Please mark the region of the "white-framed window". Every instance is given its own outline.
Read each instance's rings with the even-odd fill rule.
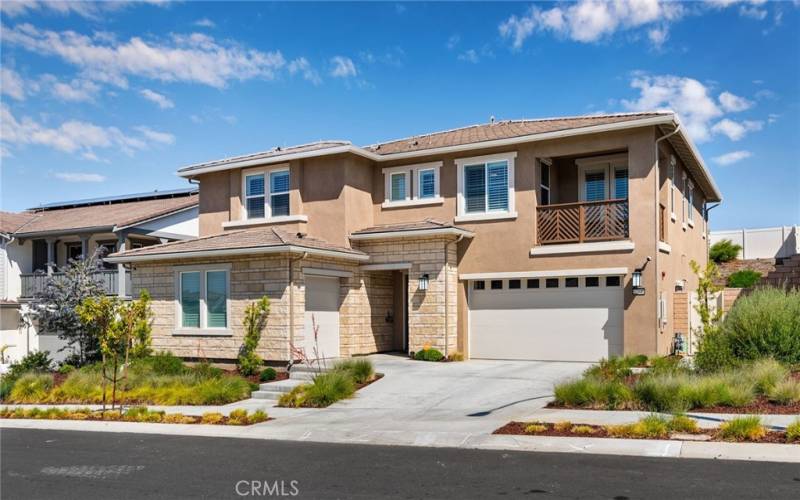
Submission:
[[[515,217],[514,164],[516,152],[461,159],[456,159],[458,183],[457,221]]]
[[[548,205],[551,203],[550,190],[550,184],[551,162],[546,159],[540,159],[540,205]]]
[[[670,159],[668,169],[668,174],[670,182],[669,199],[669,204],[670,208],[671,218],[673,222],[676,220],[675,202],[676,180],[676,167],[677,161],[675,155],[670,155]]]
[[[290,215],[290,172],[288,164],[267,169],[249,169],[243,172],[243,219],[258,219],[285,216]]]
[[[688,179],[685,171],[682,175],[682,183],[683,181],[682,192],[683,194],[681,202],[682,212],[682,221],[685,225],[687,221],[687,205],[688,183]]]
[[[579,199],[584,202],[601,201],[609,199],[628,199],[628,170],[626,154],[617,154],[576,160],[579,176]]]
[[[694,199],[694,186],[690,179],[687,183],[687,192],[686,196],[687,208],[687,220],[690,226],[694,226],[694,207],[693,203]]]
[[[230,305],[230,265],[220,266],[183,266],[176,268],[176,277],[175,281],[177,310],[176,315],[176,325],[178,330],[188,332],[197,331],[224,332],[228,329]]]
[[[441,161],[419,164],[383,168],[385,183],[385,200],[383,206],[385,208],[442,203],[443,201],[440,195],[440,169],[443,163]]]

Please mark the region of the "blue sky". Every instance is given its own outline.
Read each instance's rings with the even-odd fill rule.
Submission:
[[[621,0],[614,3],[348,3],[99,3],[2,2],[2,73],[2,172],[0,192],[2,210],[17,210],[53,201],[185,187],[174,171],[186,164],[321,139],[346,139],[360,145],[498,119],[531,118],[672,107],[680,113],[723,192],[726,202],[712,213],[712,229],[800,224],[800,7],[799,3],[725,0],[687,3]]]

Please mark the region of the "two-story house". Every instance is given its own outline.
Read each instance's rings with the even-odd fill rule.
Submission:
[[[266,293],[272,305],[259,353],[267,360],[289,361],[293,349],[318,347],[325,356],[335,357],[386,351],[416,351],[428,345],[448,354],[458,350],[473,358],[592,361],[620,353],[669,353],[675,332],[685,335],[686,291],[697,285],[688,262],[706,262],[706,204],[722,200],[713,179],[677,117],[669,111],[489,123],[362,147],[339,141],[318,142],[193,165],[180,169],[178,174],[200,184],[200,238],[114,253],[108,260],[131,266],[134,291],[146,287],[153,296],[156,315],[153,344],[181,356],[232,361],[242,343],[242,318],[245,305]]]
[[[61,350],[65,343],[57,338],[56,332],[38,332],[36,325],[22,321],[29,301],[52,279],[59,280],[70,261],[92,256],[101,246],[109,253],[132,248],[140,248],[171,241],[196,238],[198,234],[198,194],[196,186],[188,189],[151,192],[84,200],[50,203],[18,213],[0,212],[0,346],[6,346],[5,358],[15,360],[34,350],[49,351],[54,359],[59,360],[70,354]],[[104,289],[107,294],[128,298],[131,294],[130,271],[120,264],[114,264],[99,259],[93,277]]]

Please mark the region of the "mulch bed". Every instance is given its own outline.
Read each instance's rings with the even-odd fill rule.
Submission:
[[[492,434],[503,435],[549,436],[560,437],[585,437],[598,438],[621,439],[618,437],[609,435],[606,429],[602,426],[582,424],[572,424],[581,426],[590,427],[596,431],[591,434],[586,434],[574,433],[570,431],[560,431],[555,429],[553,423],[531,422],[523,422],[513,421],[495,430]],[[751,443],[766,443],[787,444],[785,432],[776,431],[768,431],[762,439],[750,441],[740,441]],[[703,430],[694,434],[699,435],[708,435],[712,437],[709,441],[714,441],[721,442],[726,441],[716,436],[716,431],[712,430]],[[532,424],[544,425],[548,428],[542,432],[530,433],[525,431],[526,427]],[[681,440],[673,437],[663,438],[627,437],[624,439],[641,439],[645,440],[654,439]],[[800,441],[788,444],[800,445]]]
[[[275,379],[262,382],[259,374],[255,374],[250,376],[244,377],[248,382],[256,384],[266,383],[270,382],[281,381],[289,379],[289,373],[286,371],[277,371]],[[237,371],[226,370],[225,373],[226,375],[235,376],[240,376]]]
[[[229,418],[225,415],[219,422],[213,423],[203,423],[200,416],[183,415],[188,420],[184,422],[142,422],[134,420],[127,420],[119,416],[118,410],[107,410],[104,412],[98,410],[84,415],[87,418],[52,418],[42,417],[33,419],[38,420],[60,420],[83,421],[115,421],[131,423],[150,423],[173,424],[179,423],[183,424],[192,425],[196,424],[213,425],[248,426],[256,424],[233,424],[229,422]],[[19,419],[12,415],[10,416],[0,416],[0,419]],[[262,423],[273,420],[273,417],[269,417],[265,420],[257,423]],[[190,423],[188,419],[192,420]]]

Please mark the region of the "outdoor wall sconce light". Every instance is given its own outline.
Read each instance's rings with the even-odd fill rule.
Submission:
[[[420,276],[419,281],[419,290],[424,291],[428,290],[429,282],[429,276],[428,274],[424,274]]]
[[[645,289],[643,285],[642,274],[642,269],[635,269],[632,274],[632,289],[633,295],[645,295]]]

